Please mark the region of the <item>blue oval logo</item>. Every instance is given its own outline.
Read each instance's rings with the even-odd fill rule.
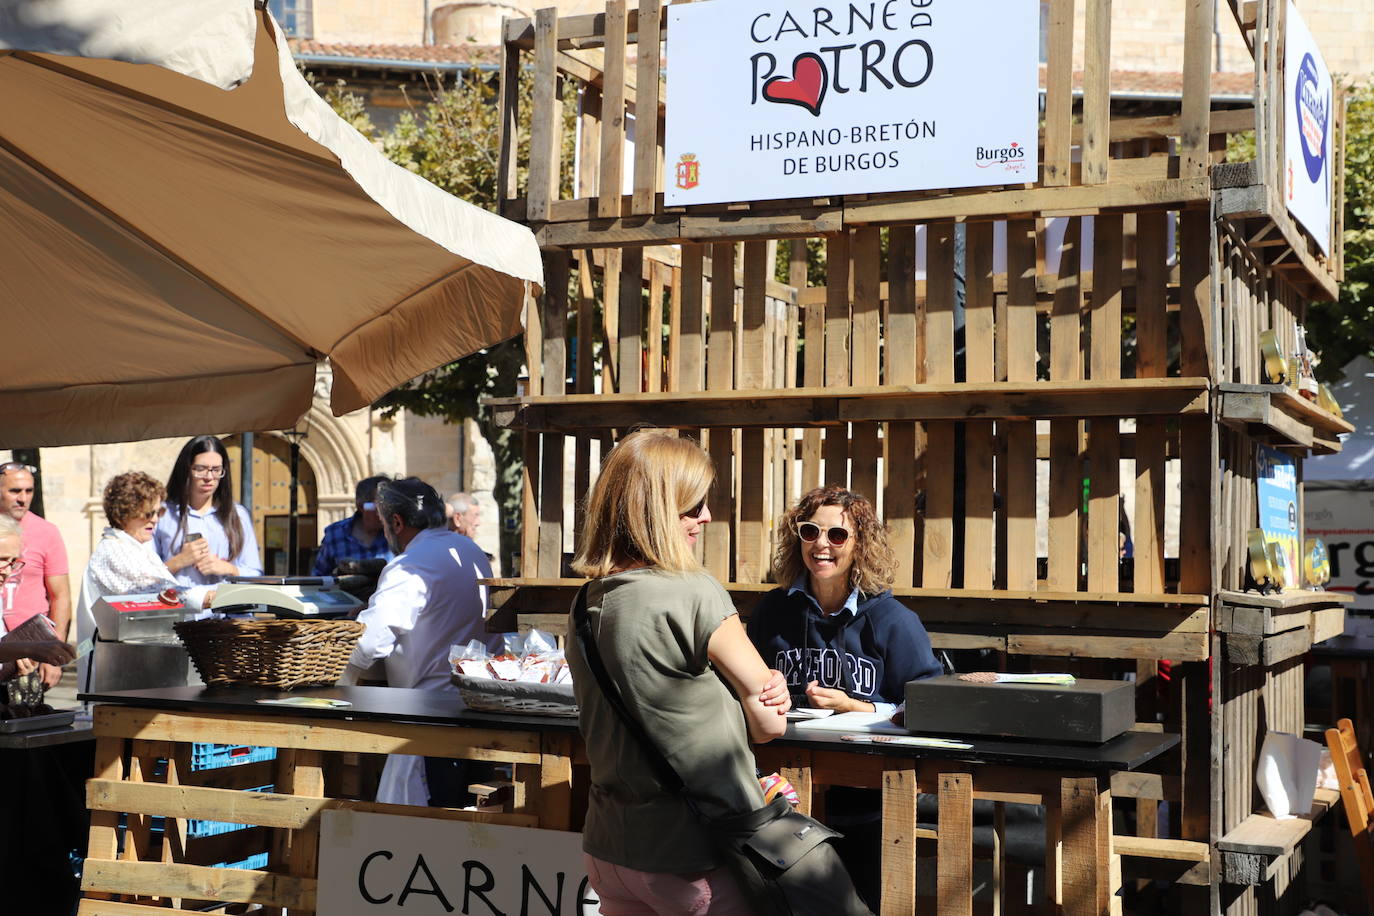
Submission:
[[[1320,180],[1325,167],[1330,117],[1330,98],[1320,94],[1319,76],[1314,57],[1309,53],[1304,55],[1295,82],[1296,115],[1304,161],[1309,178],[1314,184]]]

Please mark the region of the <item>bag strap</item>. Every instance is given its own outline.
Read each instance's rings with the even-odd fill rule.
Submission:
[[[662,753],[639,721],[631,714],[618,687],[606,669],[592,630],[586,607],[588,583],[579,588],[573,609],[573,618],[583,655],[609,705],[614,709],[629,733],[640,745],[663,788],[671,794],[682,798],[691,810],[700,817],[700,813],[687,794],[684,781]]]

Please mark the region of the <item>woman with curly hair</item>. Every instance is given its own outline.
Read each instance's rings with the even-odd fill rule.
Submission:
[[[865,497],[835,485],[809,491],[780,521],[772,571],[780,587],[766,594],[749,617],[748,634],[766,663],[783,672],[795,706],[892,715],[904,698],[906,682],[943,673],[918,615],[891,595],[896,556],[870,502]],[[827,824],[846,834],[836,847],[866,903],[877,913],[880,904],[881,808],[878,792],[835,786],[826,793]]]
[[[168,601],[182,600],[188,608],[196,610],[209,606],[214,594],[209,586],[191,587],[178,596],[179,585],[176,578],[159,557],[153,545],[155,528],[165,512],[163,485],[146,473],[135,471],[119,474],[109,481],[103,493],[103,508],[108,523],[88,562],[77,612],[78,645],[89,639],[98,639],[98,622],[93,609],[98,599],[112,595],[165,593]],[[79,683],[88,686],[88,672],[79,670]]]
[[[847,711],[894,712],[909,681],[941,674],[942,668],[933,653],[929,638],[917,614],[895,599],[890,590],[896,560],[885,529],[867,498],[835,485],[809,491],[781,520],[772,573],[781,586],[766,595],[751,615],[748,632],[764,659],[786,675],[796,705]]]

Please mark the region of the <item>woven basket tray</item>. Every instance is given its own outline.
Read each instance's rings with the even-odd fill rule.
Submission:
[[[458,688],[465,705],[470,709],[487,712],[512,713],[527,715],[577,717],[578,709],[571,684],[556,685],[525,682],[513,682],[451,674],[451,680]]]
[[[349,620],[255,620],[208,619],[175,623],[174,630],[185,646],[205,685],[240,685],[290,689],[303,686],[333,685],[341,675],[364,628],[362,623]]]

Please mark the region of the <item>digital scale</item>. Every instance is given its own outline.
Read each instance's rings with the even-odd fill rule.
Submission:
[[[233,577],[217,586],[211,608],[215,613],[262,613],[294,618],[311,617],[327,618],[346,617],[356,613],[365,603],[340,587],[337,580],[331,577],[264,577]]]
[[[191,613],[179,597],[167,602],[157,592],[108,596],[97,600],[92,607],[96,631],[88,666],[83,678],[83,691],[101,692],[201,684],[187,654],[171,626]]]

